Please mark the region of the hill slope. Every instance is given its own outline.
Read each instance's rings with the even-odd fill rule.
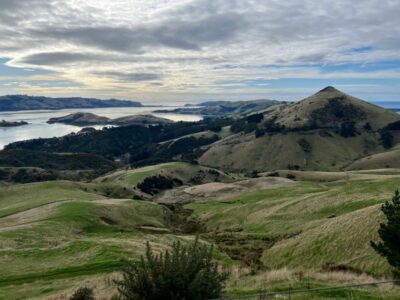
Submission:
[[[0,111],[8,111],[31,110],[52,110],[76,108],[95,108],[118,107],[141,107],[142,103],[132,101],[111,99],[107,100],[103,100],[91,98],[82,98],[78,97],[64,98],[53,98],[37,96],[17,95],[9,95],[5,96],[0,96]]]
[[[239,101],[210,101],[202,103],[192,106],[188,106],[184,108],[178,108],[171,111],[160,110],[155,112],[190,114],[202,115],[208,117],[216,117],[237,116],[242,116],[259,111],[262,111],[273,106],[278,105],[283,103],[275,100],[259,99],[261,100]]]
[[[284,106],[265,112],[257,124],[249,122],[232,126],[231,129],[244,127],[236,134],[213,144],[202,156],[199,161],[202,164],[227,170],[264,171],[290,168],[310,170],[338,170],[365,156],[383,151],[385,147],[391,147],[381,141],[387,137],[391,143],[399,142],[400,131],[383,129],[388,125],[400,120],[400,115],[345,94],[331,87],[327,87],[314,95],[294,104]]]

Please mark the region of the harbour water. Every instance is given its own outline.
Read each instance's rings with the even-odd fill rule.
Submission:
[[[42,138],[59,137],[74,132],[80,131],[83,127],[61,124],[49,124],[45,123],[51,118],[64,116],[76,112],[89,112],[100,116],[104,116],[110,118],[115,118],[132,115],[143,114],[152,114],[156,116],[170,119],[174,121],[198,121],[202,119],[202,116],[177,114],[167,113],[169,114],[152,113],[153,111],[161,109],[167,109],[164,107],[124,107],[120,108],[71,109],[59,110],[22,111],[6,112],[0,112],[0,120],[11,121],[25,121],[29,123],[28,125],[13,127],[0,128],[0,150],[6,145],[13,142],[18,141],[37,138]],[[104,126],[92,126],[98,129],[102,128]],[[167,107],[171,110],[178,107]]]

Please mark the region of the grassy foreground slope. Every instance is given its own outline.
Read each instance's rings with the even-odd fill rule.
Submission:
[[[390,275],[390,268],[384,259],[375,254],[369,246],[369,240],[377,238],[376,230],[381,217],[379,205],[390,198],[394,190],[400,186],[399,170],[325,173],[291,171],[299,181],[278,187],[237,193],[234,197],[209,198],[184,206],[193,210],[208,229],[201,236],[203,240],[218,244],[214,256],[232,273],[227,286],[227,294],[238,295],[264,290],[265,286],[272,290],[280,290],[292,287],[302,288],[311,282],[313,287],[330,286],[358,282],[368,282],[380,277]],[[121,258],[137,259],[144,249],[146,241],[150,241],[156,250],[166,249],[176,238],[184,241],[194,236],[178,233],[170,223],[171,211],[164,206],[152,202],[106,197],[102,192],[105,183],[129,187],[154,174],[178,174],[173,170],[201,168],[197,166],[162,164],[145,168],[114,173],[90,183],[78,183],[62,181],[9,185],[0,187],[0,299],[67,299],[74,289],[83,285],[94,287],[100,299],[109,299],[115,288],[112,282],[121,266]],[[390,286],[382,290],[378,288],[369,288],[365,290],[329,292],[316,294],[320,300],[351,295],[367,299],[379,299],[379,295],[384,295],[388,299],[395,299],[400,294],[397,288]],[[245,265],[248,258],[242,253],[256,255],[262,267],[261,271],[255,272]],[[304,273],[309,274],[310,279],[304,280]],[[343,266],[349,271],[343,273]]]
[[[226,240],[217,237],[228,233],[230,237],[230,244],[237,239],[237,249],[230,251],[235,254],[242,249],[252,249],[252,245],[243,245],[243,239],[251,242],[256,249],[259,245],[254,236],[271,242],[263,247],[260,260],[267,268],[278,269],[283,267],[294,268],[302,268],[318,270],[343,267],[354,271],[365,272],[378,276],[390,275],[390,268],[386,261],[375,253],[368,243],[378,238],[377,229],[382,217],[379,205],[391,198],[393,191],[400,187],[400,177],[396,175],[380,175],[372,174],[361,180],[359,176],[348,173],[348,179],[322,183],[306,181],[293,186],[244,194],[229,200],[215,202],[211,201],[194,203],[188,205],[213,233],[216,240],[222,241],[222,247],[227,248]],[[320,173],[315,180],[320,181],[324,173]]]
[[[120,269],[122,258],[137,258],[143,251],[147,240],[152,241],[156,248],[163,249],[176,237],[169,233],[167,221],[168,211],[163,207],[150,202],[136,201],[129,199],[112,199],[93,193],[85,192],[84,187],[71,182],[55,181],[1,187],[0,216],[0,299],[23,299],[53,292],[49,288],[57,279],[71,280],[77,277],[107,273]],[[161,231],[162,235],[154,234]]]

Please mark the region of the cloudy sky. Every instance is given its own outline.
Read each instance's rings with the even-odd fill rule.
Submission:
[[[328,85],[333,85],[342,90],[368,100],[400,100],[400,5],[398,0],[288,0],[84,0],[0,0],[0,94],[24,94],[54,96],[90,96],[102,98],[112,97],[153,102],[192,102],[208,99],[243,99],[270,98],[284,100],[297,100]]]

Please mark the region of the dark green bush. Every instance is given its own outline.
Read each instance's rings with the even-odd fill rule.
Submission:
[[[148,242],[147,247],[147,251],[145,256],[141,258],[140,263],[127,262],[122,274],[124,279],[116,282],[121,298],[125,300],[202,300],[220,297],[226,274],[219,274],[217,265],[212,258],[212,248],[204,245],[200,245],[197,239],[194,243],[185,246],[178,242],[174,243],[171,251],[167,251],[158,255],[154,254]]]
[[[145,178],[142,182],[137,185],[138,187],[141,191],[151,195],[154,195],[162,191],[174,188],[175,187],[182,185],[184,183],[179,179],[175,178],[171,178],[160,175],[156,175],[149,177]]]
[[[87,287],[82,287],[80,288],[74,292],[74,294],[68,299],[73,300],[93,300],[95,299],[94,294],[92,289]]]
[[[312,151],[312,147],[310,143],[304,138],[302,138],[297,141],[298,144],[305,153],[310,153]]]

